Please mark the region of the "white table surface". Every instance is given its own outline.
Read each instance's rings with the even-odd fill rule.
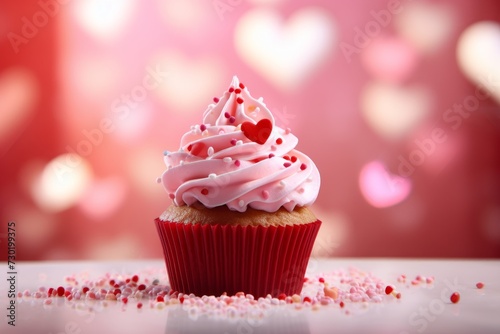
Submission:
[[[7,326],[6,308],[9,302],[7,297],[6,270],[1,280],[0,302],[1,312],[0,333],[45,333],[49,334],[108,333],[279,333],[284,327],[288,333],[458,333],[500,333],[500,260],[429,260],[407,259],[321,259],[311,261],[306,276],[312,276],[352,267],[371,273],[396,287],[404,296],[400,299],[387,299],[380,303],[354,303],[342,309],[337,305],[328,305],[315,310],[308,308],[297,310],[287,305],[267,316],[258,324],[242,319],[234,321],[200,317],[196,320],[191,319],[181,305],[169,305],[162,309],[143,308],[139,310],[131,303],[126,305],[116,302],[108,302],[106,307],[95,307],[95,312],[91,313],[68,307],[63,298],[55,298],[56,302],[50,308],[44,307],[41,300],[23,300],[18,302],[16,312],[16,327]],[[61,262],[31,262],[17,263],[17,291],[34,290],[41,286],[63,286],[65,276],[84,272],[94,278],[105,273],[133,274],[145,268],[156,268],[161,271],[164,267],[163,259],[142,261],[119,261],[99,262],[83,261]],[[410,279],[418,275],[434,276],[435,280],[433,284],[417,287],[397,282],[397,277],[403,273]],[[447,299],[453,291],[459,291],[461,295],[460,303],[453,304]],[[480,281],[485,283],[484,289],[477,289],[475,285]],[[0,266],[7,269],[7,264],[3,262]]]

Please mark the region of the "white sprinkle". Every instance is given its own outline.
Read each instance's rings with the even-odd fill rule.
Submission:
[[[219,131],[219,135],[223,134],[226,132],[222,129],[220,130]]]
[[[215,179],[216,178],[216,174],[214,173],[212,173],[207,176],[211,179]]]
[[[313,176],[309,176],[306,180],[307,182],[311,182],[313,178],[311,177]]]
[[[236,143],[236,146],[241,145],[243,144],[242,140],[238,140]]]
[[[159,176],[156,180],[156,183],[161,183],[161,179]]]
[[[230,157],[227,157],[223,158],[223,161],[226,163],[228,163],[232,161],[232,158]]]
[[[214,153],[214,148],[211,146],[209,147],[207,152],[208,156],[212,156]]]
[[[243,207],[245,204],[243,200],[239,200],[238,205],[241,207]]]
[[[281,187],[285,187],[286,184],[282,179],[279,183],[279,184]]]
[[[184,160],[180,160],[179,165],[182,165],[180,166],[184,165]]]

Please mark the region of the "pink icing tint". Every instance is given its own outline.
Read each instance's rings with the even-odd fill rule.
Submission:
[[[320,175],[314,163],[309,157],[295,149],[298,139],[290,132],[277,127],[273,116],[262,100],[253,98],[246,87],[234,77],[229,89],[218,100],[215,104],[210,104],[204,113],[202,123],[206,128],[200,126],[200,131],[189,130],[182,138],[179,151],[170,152],[164,158],[167,168],[161,178],[162,184],[173,201],[173,205],[191,205],[198,202],[209,208],[226,205],[229,209],[244,212],[248,207],[273,213],[282,207],[291,211],[297,206],[309,206],[316,200],[320,185]],[[265,159],[272,156],[281,157],[288,156],[291,162],[299,161],[309,167],[305,173],[302,169],[289,168],[286,173],[282,171],[283,163],[278,159]],[[225,182],[215,184],[221,191],[214,192],[212,196],[199,197],[201,190],[214,188],[214,179],[208,178],[211,174],[216,175]],[[269,196],[264,200],[261,194],[263,187],[269,192]],[[227,164],[228,160],[235,161],[234,166],[239,167],[236,171]],[[283,182],[287,187],[277,188],[272,185]],[[299,193],[294,189],[305,189]]]

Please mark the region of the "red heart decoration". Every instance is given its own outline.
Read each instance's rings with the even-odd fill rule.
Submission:
[[[272,131],[272,122],[268,119],[262,119],[256,124],[249,122],[242,122],[241,129],[246,137],[252,141],[262,145],[266,142],[270,135]]]

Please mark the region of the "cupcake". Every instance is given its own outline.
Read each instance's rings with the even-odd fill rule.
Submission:
[[[298,140],[289,129],[283,129],[277,126],[273,116],[262,100],[253,98],[244,84],[234,77],[228,90],[219,98],[215,98],[204,113],[202,123],[193,126],[181,139],[180,147],[177,151],[164,153],[164,160],[167,168],[159,179],[172,202],[168,207],[155,221],[163,250],[167,272],[172,289],[187,294],[192,293],[199,296],[243,293],[261,297],[269,294],[273,296],[297,294],[301,292],[305,272],[315,239],[321,224],[309,208],[317,197],[320,186],[320,176],[317,168],[309,157],[295,149]]]

